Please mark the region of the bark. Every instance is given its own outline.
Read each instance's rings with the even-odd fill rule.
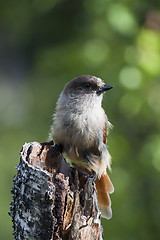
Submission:
[[[10,214],[12,218],[14,231],[14,239],[19,240],[25,239],[36,240],[66,240],[78,240],[82,239],[97,240],[102,240],[101,214],[98,207],[97,194],[94,181],[94,177],[90,176],[79,170],[70,166],[65,160],[62,154],[58,152],[56,148],[50,145],[34,142],[24,144],[20,154],[20,162],[17,167],[17,174],[14,178],[14,185],[12,191],[13,195],[13,199],[11,203]]]

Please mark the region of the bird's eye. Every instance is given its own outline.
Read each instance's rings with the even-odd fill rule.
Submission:
[[[86,88],[88,88],[92,85],[88,82],[86,82],[85,85]]]

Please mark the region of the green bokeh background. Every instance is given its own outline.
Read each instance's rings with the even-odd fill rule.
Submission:
[[[108,138],[109,149],[113,160],[112,167],[113,171],[110,175],[115,187],[115,192],[112,196],[113,216],[111,220],[102,220],[104,231],[104,240],[143,240],[160,239],[160,137],[159,133],[160,127],[160,1],[154,0],[125,0],[121,1],[107,0],[26,0],[16,1],[7,0],[1,2],[0,15],[0,154],[0,234],[0,239],[5,240],[13,239],[11,218],[8,216],[9,206],[12,197],[10,193],[13,177],[16,173],[16,166],[19,161],[19,152],[24,142],[37,141],[41,142],[47,140],[56,101],[65,83],[79,75],[88,74],[100,77],[108,84],[114,85],[114,89],[105,94],[103,105],[108,116],[114,127]]]

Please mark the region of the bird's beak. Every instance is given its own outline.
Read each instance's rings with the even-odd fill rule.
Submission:
[[[113,88],[113,86],[107,85],[105,83],[103,87],[99,87],[97,90],[97,94],[100,94]]]

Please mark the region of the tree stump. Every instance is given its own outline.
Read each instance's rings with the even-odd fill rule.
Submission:
[[[14,239],[19,240],[25,239],[26,240],[72,240],[88,239],[91,240],[102,240],[101,214],[98,205],[96,187],[95,188],[94,178],[79,170],[70,166],[66,161],[61,153],[60,153],[52,146],[45,143],[32,142],[24,144],[24,145],[20,153],[20,162],[17,167],[17,175],[13,178],[14,185],[12,190],[13,198],[10,209],[10,214],[12,218],[14,231]]]

